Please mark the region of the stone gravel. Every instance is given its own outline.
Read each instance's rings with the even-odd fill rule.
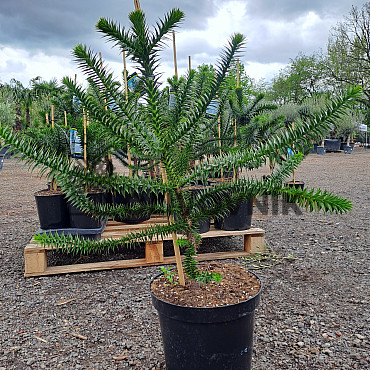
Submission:
[[[255,339],[253,361],[253,369],[368,369],[370,360],[369,331],[369,261],[368,256],[370,208],[370,152],[357,147],[352,154],[330,153],[323,156],[312,154],[307,157],[297,171],[296,178],[305,182],[306,186],[327,189],[352,200],[354,207],[348,215],[312,214],[289,207],[284,208],[281,202],[272,207],[272,200],[267,200],[270,207],[267,214],[262,214],[259,205],[255,209],[253,224],[266,230],[266,240],[268,247],[281,257],[281,263],[269,267],[271,261],[267,260],[264,267],[256,271],[264,285],[260,305],[256,311]],[[150,267],[32,278],[24,278],[23,249],[39,227],[33,192],[44,188],[46,180],[29,173],[14,159],[6,159],[0,177],[0,369],[120,369],[128,367],[142,369],[161,369],[165,367],[157,314],[152,306],[148,289],[149,280],[159,272],[158,267]],[[241,241],[236,237],[208,240],[210,248],[226,249]],[[253,263],[238,258],[237,263],[252,267]],[[256,175],[267,174],[267,169],[261,169]]]

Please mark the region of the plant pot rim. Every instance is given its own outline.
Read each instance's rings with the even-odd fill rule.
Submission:
[[[39,190],[33,193],[35,197],[38,196],[42,197],[43,196],[47,197],[52,196],[56,196],[65,195],[65,193],[59,190],[56,191],[48,189],[41,189],[43,190]],[[46,193],[50,192],[49,193],[49,194]]]
[[[259,305],[262,288],[262,281],[258,276],[251,272],[260,282],[260,288],[254,296],[237,303],[227,305],[212,307],[206,307],[184,306],[179,305],[162,300],[153,294],[151,290],[151,282],[163,274],[161,273],[155,276],[151,281],[149,287],[153,305],[159,314],[163,315],[171,319],[196,324],[206,324],[223,323],[237,320],[245,316],[252,314]]]
[[[304,184],[304,181],[296,180],[297,181],[290,180],[292,181],[287,181],[283,183],[285,184]]]
[[[151,287],[152,283],[158,278],[163,275],[163,272],[159,273],[153,277],[150,281],[149,285],[149,289],[150,295],[156,299],[157,300],[164,303],[165,304],[174,307],[182,307],[186,309],[202,310],[206,310],[210,311],[225,308],[234,307],[241,304],[246,303],[247,303],[255,298],[260,295],[261,291],[262,291],[263,285],[262,280],[253,272],[249,270],[245,270],[249,273],[253,275],[258,279],[260,283],[260,287],[257,293],[254,295],[248,298],[247,299],[237,303],[219,306],[213,307],[209,307],[187,306],[183,306],[172,303],[165,301],[158,297],[152,292]],[[175,268],[175,266],[170,269],[171,270]],[[225,263],[226,266],[229,263]]]

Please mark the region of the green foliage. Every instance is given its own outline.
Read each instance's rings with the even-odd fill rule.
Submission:
[[[36,144],[39,148],[46,148],[50,151],[55,151],[59,156],[59,154],[67,156],[69,155],[69,139],[64,130],[60,126],[56,125],[54,129],[50,126],[46,126],[38,128],[32,127],[24,131],[23,135],[31,139],[32,143]]]
[[[280,72],[273,80],[273,82],[268,94],[270,99],[281,104],[292,103],[301,104],[305,98],[311,97],[319,93],[326,92],[328,88],[327,83],[327,75],[324,71],[323,62],[323,56],[319,53],[315,53],[311,55],[306,55],[300,52],[297,57],[291,60],[290,64],[282,70]]]
[[[213,281],[218,283],[221,282],[222,278],[222,276],[220,273],[216,273],[209,271],[203,271],[199,272],[197,277],[196,280],[201,284],[207,284]]]
[[[160,268],[162,272],[164,277],[170,284],[171,285],[176,285],[178,284],[174,279],[175,272],[174,271],[173,272],[171,267],[167,268],[163,266],[160,266]]]

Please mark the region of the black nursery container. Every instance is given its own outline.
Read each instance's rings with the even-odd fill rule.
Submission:
[[[316,153],[319,155],[324,155],[326,154],[326,150],[325,146],[317,146],[316,149]]]
[[[329,152],[335,152],[340,151],[341,141],[341,139],[325,139],[324,143],[326,151]]]
[[[102,220],[94,217],[84,212],[77,207],[68,202],[69,219],[71,228],[88,229],[99,229],[102,225]],[[96,203],[101,204],[103,203],[103,193],[98,192],[94,193],[89,193],[88,196],[90,199]]]
[[[154,306],[158,312],[164,349],[167,370],[192,370],[196,369],[209,370],[246,370],[251,369],[251,365],[253,346],[254,312],[259,303],[262,285],[256,296],[237,304],[210,308],[189,307],[179,306],[160,300],[151,293],[152,301]]]
[[[34,193],[40,224],[40,228],[45,230],[50,229],[66,228],[69,227],[69,221],[67,203],[64,194],[47,194],[47,189],[45,191]]]
[[[232,211],[226,216],[220,219],[215,219],[215,228],[224,230],[228,231],[239,230],[246,230],[251,228],[253,209],[253,197],[252,197],[242,203],[238,208]]]
[[[150,198],[147,194],[143,193],[136,193],[132,194],[133,195],[127,194],[124,195],[119,193],[114,193],[112,196],[113,204],[118,205],[120,204],[125,205],[132,205],[136,203],[143,203],[150,204]],[[123,218],[119,217],[115,217],[116,221],[127,223],[134,224],[140,223],[150,219],[150,213],[145,213],[141,215],[131,215],[127,217]]]
[[[195,229],[197,233],[202,234],[208,232],[210,229],[210,219],[206,219],[206,220],[201,221],[197,227]],[[187,189],[192,195],[192,196],[196,196],[196,194],[200,192],[204,187],[203,185],[194,185]],[[206,203],[204,206],[207,207]]]
[[[285,182],[284,185],[286,187],[294,187],[295,189],[299,189],[304,190],[304,187],[305,183],[301,181],[297,181],[293,182],[294,181],[287,181],[289,182]],[[283,198],[285,202],[290,203],[291,201],[291,200],[288,194],[284,194]]]

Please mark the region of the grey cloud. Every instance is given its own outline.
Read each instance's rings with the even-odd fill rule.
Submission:
[[[48,49],[56,46],[66,48],[70,48],[79,42],[89,43],[98,38],[94,27],[100,17],[107,17],[123,24],[127,22],[127,14],[134,9],[133,1],[111,0],[100,1],[82,0],[77,1],[73,0],[56,1],[36,0],[14,0],[0,2],[0,44],[36,49]],[[150,0],[141,0],[141,6],[147,17],[149,23],[153,24],[169,10],[177,7],[184,11],[186,16],[184,23],[187,28],[201,29],[205,27],[205,19],[215,13],[215,7],[212,0],[195,1],[189,0],[165,0],[157,3]]]
[[[27,67],[26,64],[20,61],[17,61],[7,60],[5,64],[5,68],[3,68],[2,72],[5,73],[17,73],[25,71]]]
[[[309,0],[311,1],[303,0],[283,0],[285,1],[277,0],[248,0],[247,8],[249,15],[258,17],[262,19],[279,20],[283,20],[285,21],[293,19],[309,12],[314,11],[322,17],[325,17],[330,14],[332,16],[340,16],[349,13],[352,5],[361,7],[366,2],[362,0]]]
[[[108,61],[123,62],[118,49],[111,49],[112,45],[104,41],[94,28],[99,17],[106,17],[127,25],[127,14],[134,9],[134,0],[69,0],[59,1],[37,0],[0,0],[0,45],[25,49],[32,53],[41,50],[46,54],[69,57],[72,49],[78,43],[86,44],[96,51],[101,51],[104,59]],[[301,51],[311,53],[327,41],[319,40],[326,31],[320,28],[313,30],[308,39],[293,30],[282,37],[264,28],[264,21],[294,22],[297,18],[305,15],[310,11],[314,11],[319,17],[327,22],[340,19],[350,11],[352,3],[360,7],[366,1],[354,0],[246,0],[247,19],[244,30],[230,30],[230,32],[239,31],[245,33],[248,39],[247,47],[242,59],[264,63],[278,62],[287,63]],[[149,24],[153,24],[169,10],[177,7],[184,11],[185,18],[180,29],[203,30],[207,28],[207,20],[216,14],[219,6],[230,0],[164,0],[160,1],[140,0],[141,6],[146,15]],[[177,51],[179,67],[186,67],[188,63],[188,56],[191,55],[195,66],[197,62],[215,63],[221,48],[214,48],[202,38],[193,37],[182,42]],[[172,58],[171,41],[162,54],[162,62],[170,65]]]

